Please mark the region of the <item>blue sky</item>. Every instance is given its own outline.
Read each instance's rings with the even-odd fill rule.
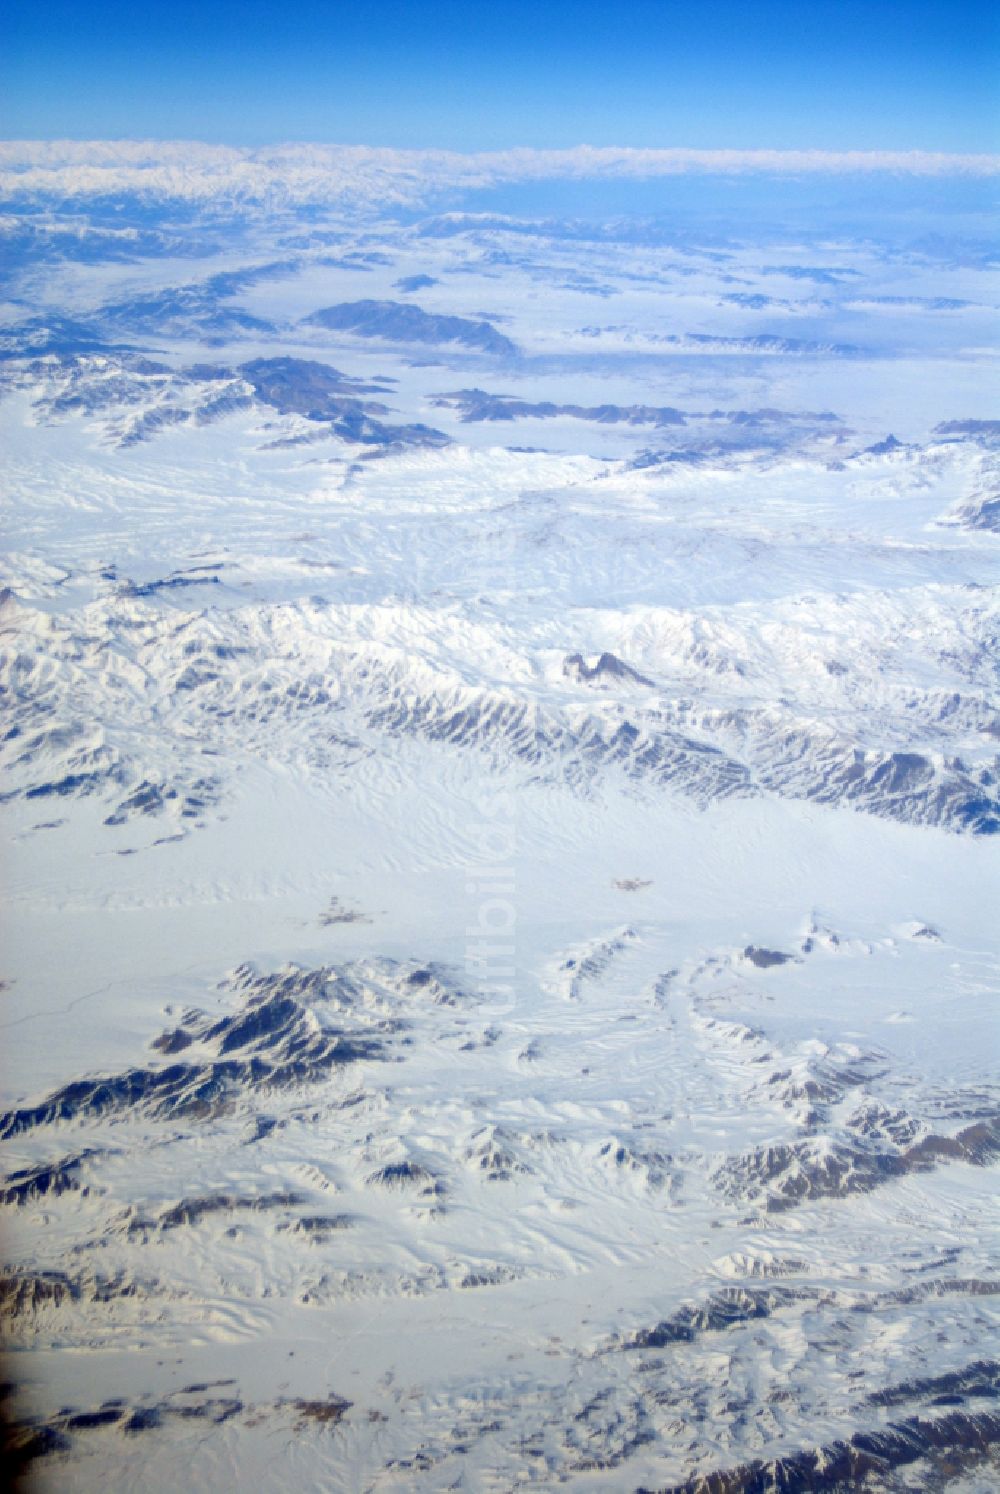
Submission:
[[[248,145],[297,140],[477,150],[514,146],[619,145],[855,149],[995,150],[1000,142],[1000,7],[968,0],[934,3],[839,0],[697,0],[624,0],[620,3],[456,0],[307,0],[303,3],[135,0],[7,0],[0,40],[0,135],[10,138],[191,138]]]

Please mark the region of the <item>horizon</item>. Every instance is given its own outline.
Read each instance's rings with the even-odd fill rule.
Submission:
[[[367,213],[404,219],[452,212],[513,220],[647,221],[681,232],[718,233],[730,238],[735,226],[795,230],[812,238],[828,232],[884,236],[903,242],[942,231],[985,242],[992,233],[1000,155],[917,152],[800,152],[576,147],[562,150],[514,149],[480,153],[285,142],[263,147],[133,139],[116,141],[0,141],[0,199],[11,211],[62,210],[71,203],[138,223],[179,203],[188,212],[258,214],[270,211]]]

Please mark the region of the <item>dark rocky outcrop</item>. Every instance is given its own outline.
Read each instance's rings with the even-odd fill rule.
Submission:
[[[498,356],[511,357],[518,351],[514,343],[487,321],[429,313],[414,304],[389,301],[361,300],[320,309],[304,319],[304,324],[404,344],[416,343],[437,346],[453,345]]]

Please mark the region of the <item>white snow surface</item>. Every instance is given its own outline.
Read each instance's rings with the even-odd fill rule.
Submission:
[[[695,1488],[811,1487],[852,1437],[887,1437],[866,1488],[995,1488],[988,1430],[997,1298],[998,642],[997,454],[988,422],[996,290],[967,254],[942,267],[860,243],[730,242],[724,254],[512,224],[368,224],[362,234],[331,218],[336,245],[302,248],[288,272],[239,290],[239,308],[272,330],[165,321],[95,349],[17,348],[2,366],[0,433],[6,471],[0,676],[4,693],[3,1292],[13,1414],[39,1489],[167,1491],[183,1476],[200,1489]],[[342,301],[412,299],[395,281],[430,271],[418,302],[431,315],[492,315],[518,357],[300,326],[307,312]],[[105,312],[177,285],[175,258],[58,263],[41,288],[29,266],[18,283],[42,317]],[[321,362],[367,385],[397,435],[354,438],[303,395],[300,409],[269,405],[247,364],[280,357]],[[287,253],[285,220],[254,222],[247,255],[205,256],[190,281]],[[735,277],[743,293],[799,297],[759,328],[811,348],[753,346],[755,312],[722,301]],[[501,420],[463,417],[454,392],[472,389],[531,407]],[[892,1433],[908,1416],[939,1427],[938,1443],[895,1457]],[[608,407],[679,408],[683,424],[608,415]],[[781,272],[842,266],[840,290]]]

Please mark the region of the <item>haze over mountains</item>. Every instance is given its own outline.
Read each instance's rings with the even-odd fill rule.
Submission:
[[[826,215],[767,161],[679,154],[658,184],[644,152],[564,161],[291,148],[273,153],[121,144],[5,145],[0,405],[7,507],[0,616],[7,919],[2,1100],[3,1307],[15,1455],[43,1488],[175,1488],[179,1465],[200,1488],[487,1489],[989,1489],[997,1480],[995,1167],[998,1159],[996,853],[999,825],[997,280],[983,193],[988,161],[922,158],[872,197],[847,157],[817,167],[839,190]],[[656,210],[531,211],[524,193],[572,192],[614,169]]]

